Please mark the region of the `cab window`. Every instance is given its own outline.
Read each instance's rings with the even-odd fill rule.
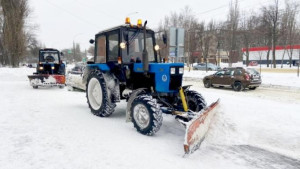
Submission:
[[[96,55],[97,54],[96,58],[95,63],[106,63],[106,37],[107,36],[103,35],[99,37],[98,38],[96,44],[97,51]]]
[[[108,54],[108,61],[118,61],[119,51],[119,36],[118,32],[115,32],[108,35],[108,51],[109,49]]]

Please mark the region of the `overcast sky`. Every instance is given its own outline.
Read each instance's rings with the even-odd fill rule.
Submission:
[[[213,19],[217,21],[221,20],[225,20],[228,12],[228,8],[230,0],[152,0],[150,1],[124,0],[45,0],[29,0],[32,12],[30,18],[30,23],[38,25],[38,28],[36,32],[38,39],[48,47],[60,49],[72,47],[73,41],[80,43],[82,50],[89,48],[89,39],[93,38],[96,33],[104,29],[122,24],[124,24],[125,18],[129,15],[132,23],[136,23],[137,19],[147,20],[150,28],[155,29],[161,20],[172,11],[180,11],[186,6],[191,7],[195,16],[197,16],[199,20],[209,20]],[[273,2],[272,0],[240,0],[240,9],[248,11],[258,9],[263,5]],[[283,4],[284,0],[280,0],[280,3]]]

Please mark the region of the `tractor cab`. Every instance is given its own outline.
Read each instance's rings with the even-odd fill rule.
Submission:
[[[143,26],[141,20],[138,20],[138,25],[132,25],[128,19],[126,19],[126,24],[119,26],[100,32],[95,36],[95,40],[89,41],[95,44],[94,62],[90,62],[87,67],[87,71],[95,69],[99,69],[103,72],[111,72],[119,80],[121,93],[126,89],[134,90],[140,88],[147,88],[159,93],[178,93],[178,91],[181,86],[183,71],[183,63],[160,63],[161,59],[158,55],[159,46],[156,44],[154,31]]]
[[[45,49],[40,49],[39,52],[39,62],[37,68],[37,74],[65,74],[65,69],[64,65],[61,60],[60,55],[61,57],[61,53],[58,50],[54,49],[47,48]]]

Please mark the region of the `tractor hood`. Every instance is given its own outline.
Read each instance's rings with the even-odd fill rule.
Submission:
[[[182,63],[149,63],[149,73],[155,75],[155,88],[157,92],[168,93],[177,93],[179,88],[182,84],[182,82],[183,70],[181,73],[179,70],[184,68],[184,64]],[[135,62],[133,71],[137,73],[143,73],[144,71],[143,67],[143,63],[136,63]]]

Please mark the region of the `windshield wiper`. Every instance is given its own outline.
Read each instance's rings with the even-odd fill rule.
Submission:
[[[134,33],[127,42],[127,45],[130,45],[132,42],[138,35],[140,33],[140,29],[139,29],[135,32]]]

